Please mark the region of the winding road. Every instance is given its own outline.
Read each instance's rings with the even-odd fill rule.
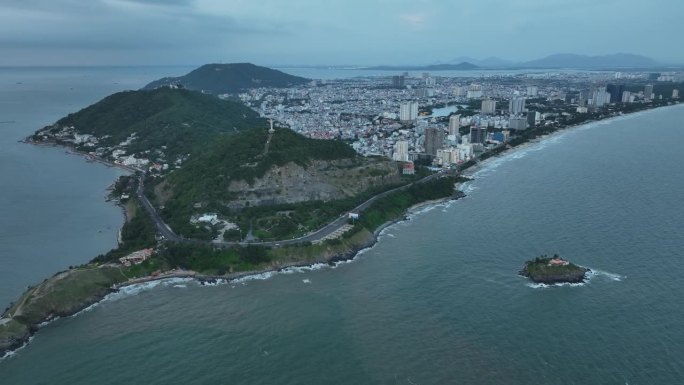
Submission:
[[[344,213],[339,217],[321,228],[304,236],[297,238],[274,241],[246,242],[242,241],[223,242],[205,241],[194,239],[185,238],[175,233],[163,220],[157,211],[144,193],[144,174],[140,174],[138,181],[138,186],[136,192],[137,199],[153,221],[158,231],[165,239],[176,242],[202,244],[211,245],[221,247],[230,247],[238,245],[283,246],[318,241],[339,229],[347,223],[348,217],[348,212]],[[438,178],[445,177],[447,173],[439,172],[425,177],[417,181],[385,191],[374,196],[349,211],[349,212],[360,213],[367,209],[372,203],[395,192],[403,190],[415,184],[421,184]]]

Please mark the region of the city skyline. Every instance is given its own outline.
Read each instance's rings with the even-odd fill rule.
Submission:
[[[254,62],[269,65],[338,65],[427,64],[450,61],[460,57],[498,57],[517,62],[532,60],[558,53],[601,55],[623,52],[647,56],[665,64],[684,63],[684,54],[671,49],[667,44],[652,44],[655,39],[669,37],[675,39],[683,34],[677,27],[677,17],[684,9],[684,5],[673,0],[657,0],[649,3],[611,0],[603,2],[558,0],[554,1],[524,0],[513,1],[491,0],[485,4],[472,0],[457,3],[436,0],[348,2],[336,1],[321,3],[304,0],[293,0],[285,4],[272,0],[260,2],[203,0],[97,0],[89,2],[70,0],[11,0],[0,5],[0,65],[182,65],[212,62]],[[614,27],[616,22],[626,27],[618,30]]]

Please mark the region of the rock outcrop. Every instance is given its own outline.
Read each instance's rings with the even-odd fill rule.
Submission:
[[[527,262],[519,274],[530,279],[536,283],[550,284],[565,283],[579,283],[584,282],[586,275],[590,270],[587,268],[575,265],[556,256],[553,259],[543,256]]]
[[[400,179],[398,168],[394,162],[383,160],[358,162],[353,159],[343,159],[330,161],[313,161],[305,167],[292,162],[280,167],[276,166],[271,169],[262,177],[250,183],[241,180],[231,182],[229,190],[234,198],[226,204],[232,208],[239,208],[266,205],[294,203],[319,200],[326,201],[341,199],[359,194],[369,189],[399,183]]]

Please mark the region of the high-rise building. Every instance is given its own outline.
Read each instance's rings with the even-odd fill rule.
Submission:
[[[456,114],[455,115],[451,115],[449,118],[449,122],[448,133],[450,135],[457,135],[459,134],[460,124],[460,115]]]
[[[536,119],[538,112],[534,111],[528,111],[527,114],[527,126],[530,127],[534,127],[536,124]]]
[[[629,91],[623,91],[621,101],[623,103],[629,103],[633,102],[633,97],[631,92]]]
[[[470,98],[480,98],[484,95],[483,94],[482,86],[478,84],[471,84],[467,92],[467,97]]]
[[[453,91],[455,97],[462,97],[467,95],[467,91],[466,87],[460,86],[456,86]]]
[[[418,114],[418,102],[405,102],[400,104],[400,120],[405,122],[416,121]]]
[[[396,161],[401,161],[405,162],[409,160],[409,146],[408,141],[402,141],[397,141],[394,146],[393,152],[392,159]]]
[[[672,94],[672,98],[674,99],[678,99],[679,97],[679,90],[677,89],[673,89]]]
[[[645,85],[644,90],[644,99],[647,100],[651,100],[653,97],[653,85],[651,84],[647,84],[649,85]]]
[[[397,75],[399,76],[393,76],[392,79],[392,83],[393,87],[397,88],[401,88],[405,87],[405,77],[401,75]]]
[[[590,104],[595,107],[601,107],[605,105],[610,103],[611,99],[611,94],[606,91],[602,89],[596,89],[592,94],[591,102]]]
[[[444,136],[444,131],[440,128],[427,128],[425,132],[425,151],[427,154],[436,156],[438,150],[443,148]]]
[[[496,111],[496,101],[489,99],[487,99],[482,101],[481,108],[481,113],[486,114],[494,114]]]
[[[509,120],[509,129],[516,130],[525,130],[527,127],[527,118],[525,117],[515,117],[511,116]]]
[[[471,127],[470,130],[470,143],[477,144],[481,144],[485,143],[487,134],[487,130],[486,127]]]
[[[538,88],[535,86],[528,86],[527,88],[526,95],[529,97],[536,97],[538,94]]]
[[[606,88],[606,90],[610,95],[610,103],[614,103],[619,102],[622,100],[622,95],[625,90],[625,86],[622,84],[608,84]]]
[[[525,109],[525,99],[522,97],[512,97],[509,102],[509,112],[512,114],[518,114],[522,113]]]
[[[432,77],[429,76],[425,78],[425,85],[428,87],[434,87],[436,84],[436,79]]]
[[[590,97],[590,91],[588,90],[581,90],[578,97],[578,106],[583,107],[585,107],[587,104]]]

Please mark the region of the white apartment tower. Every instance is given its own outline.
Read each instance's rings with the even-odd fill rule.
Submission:
[[[392,160],[405,162],[409,160],[408,156],[409,146],[408,141],[402,141],[397,141],[394,146]]]
[[[450,115],[449,120],[448,135],[457,135],[459,134],[460,124],[460,115],[455,114],[457,115]]]
[[[400,120],[405,122],[414,121],[418,118],[418,102],[405,102],[400,104]]]
[[[509,110],[510,114],[514,114],[514,115],[522,113],[525,109],[525,98],[515,96],[510,99],[509,104]]]

